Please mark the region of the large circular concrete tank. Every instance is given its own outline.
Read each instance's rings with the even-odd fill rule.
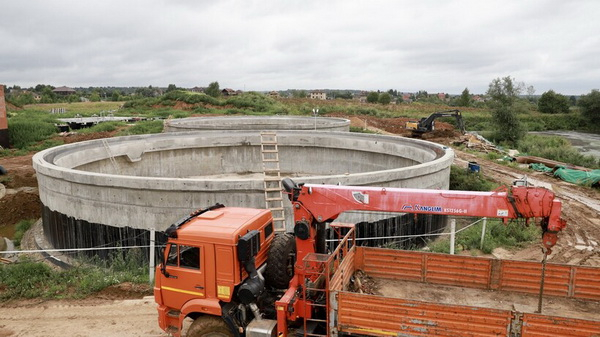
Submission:
[[[33,157],[33,164],[37,174],[40,198],[44,206],[43,219],[45,235],[56,246],[95,246],[139,234],[139,230],[155,229],[162,230],[191,211],[209,206],[218,202],[230,206],[265,208],[261,154],[261,140],[259,131],[228,131],[226,135],[219,132],[182,132],[112,138],[70,144],[44,150]],[[450,168],[454,151],[439,144],[400,137],[342,132],[277,131],[282,176],[292,177],[296,182],[396,187],[448,189]],[[286,216],[291,220],[291,212]]]
[[[194,117],[178,119],[166,120],[164,124],[164,132],[200,131],[221,130],[302,130],[325,131],[349,131],[350,123],[349,119],[329,117],[320,117],[316,118],[312,117],[292,116],[272,116],[268,117],[256,116],[227,116],[223,117]]]

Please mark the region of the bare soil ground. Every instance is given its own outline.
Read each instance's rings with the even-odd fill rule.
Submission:
[[[0,303],[0,337],[9,336],[166,336],[158,327],[154,301],[150,298],[142,298],[143,294],[125,286],[120,289],[109,289],[89,299],[53,301],[33,300]],[[559,237],[559,242],[548,261],[600,267],[600,191],[579,187],[538,173],[528,173],[531,182],[552,188],[563,202],[563,215],[569,226]],[[28,197],[11,197],[17,201],[0,200],[0,228],[11,222],[10,217],[34,218],[39,216],[39,199],[31,196],[37,185],[34,171],[31,165],[31,155],[13,158],[0,158],[0,164],[9,171],[8,176],[0,176],[8,190],[16,191],[25,188],[16,194],[30,193]],[[417,283],[394,285],[367,283],[363,285],[365,292],[379,291],[383,294],[444,302],[450,300],[475,306],[476,294],[471,294],[460,289],[432,290],[430,285],[424,288]],[[515,179],[523,176],[525,172],[491,161],[482,159],[470,153],[455,151],[457,165],[465,165],[469,161],[475,160],[480,163],[483,173],[498,181],[510,184]],[[370,116],[341,116],[351,119],[351,126],[364,127],[382,134],[411,136],[404,128],[405,118],[390,118],[382,119]],[[542,256],[540,245],[536,243],[519,250],[497,250],[494,255],[503,258],[540,261]],[[437,122],[435,131],[425,136],[427,140],[449,145],[460,135],[449,124]],[[572,307],[574,311],[597,318],[600,306],[574,302]],[[486,305],[506,305],[509,295],[493,292]],[[65,138],[65,142],[79,141],[110,136],[106,135],[78,135]],[[518,295],[511,303],[526,309],[531,307],[531,303],[522,299],[523,295]],[[548,298],[545,303],[562,310],[562,299]],[[554,310],[545,307],[544,312],[549,314]],[[130,299],[132,293],[138,299]]]
[[[12,238],[14,234],[14,225],[21,220],[26,219],[36,219],[40,217],[41,209],[37,187],[37,182],[31,159],[32,155],[27,156],[4,158],[0,158],[0,165],[4,167],[7,171],[6,175],[0,176],[0,181],[6,188],[3,196],[0,196],[0,236]]]
[[[140,299],[110,300],[98,298],[92,298],[83,300],[41,301],[33,300],[14,303],[8,303],[0,305],[0,337],[17,336],[48,337],[79,336],[169,336],[158,327],[156,306],[153,297],[147,297]]]

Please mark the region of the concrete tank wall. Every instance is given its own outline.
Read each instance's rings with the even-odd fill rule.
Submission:
[[[111,228],[156,229],[161,231],[190,211],[220,202],[228,206],[265,207],[259,131],[230,131],[225,138],[222,132],[183,132],[113,138],[64,145],[39,152],[32,158],[39,184],[40,197],[45,209],[44,228],[53,230],[54,242],[61,240],[61,223],[70,224],[87,223],[105,227],[102,231],[117,236]],[[443,189],[448,188],[450,166],[453,159],[453,150],[440,145],[424,141],[399,137],[340,132],[277,131],[282,175],[292,177],[296,182]],[[291,231],[291,207],[286,200],[288,225]],[[359,221],[372,221],[362,217]]]
[[[330,131],[349,131],[350,121],[344,118],[322,117],[282,116],[227,116],[223,117],[196,117],[168,120],[164,122],[164,132],[200,131],[221,130],[297,130]]]

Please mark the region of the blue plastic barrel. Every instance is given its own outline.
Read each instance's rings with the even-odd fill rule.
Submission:
[[[480,165],[476,162],[472,161],[468,163],[468,172],[473,173],[479,173],[480,171]]]

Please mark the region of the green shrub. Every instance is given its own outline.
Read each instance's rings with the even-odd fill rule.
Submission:
[[[255,112],[263,112],[267,111],[272,107],[279,104],[272,98],[262,94],[253,92],[249,92],[241,95],[233,96],[229,98],[225,101],[225,104],[232,105],[237,108],[244,109],[248,109]]]
[[[369,115],[374,116],[378,115],[378,110],[374,108],[370,107],[354,106],[349,109],[348,108],[348,112],[352,114],[365,115]]]
[[[191,104],[195,104],[202,103],[209,104],[217,106],[219,106],[223,105],[222,101],[221,101],[217,98],[205,94],[199,93],[190,93],[184,97],[180,100],[186,103]]]
[[[502,157],[501,156],[501,155],[496,152],[492,152],[494,151],[490,152],[486,155],[487,159],[492,160],[496,160]]]
[[[485,176],[480,173],[468,172],[467,169],[462,168],[452,164],[450,175],[450,189],[453,190],[485,191],[491,191],[499,186],[492,181],[485,178]]]
[[[282,105],[275,105],[277,106],[270,107],[268,111],[266,112],[270,115],[287,115],[291,114],[292,110],[290,107]]]
[[[123,104],[123,108],[130,109],[137,109],[146,107],[151,107],[156,105],[160,103],[161,99],[162,98],[153,97],[149,98],[133,99],[128,101]]]
[[[518,150],[521,152],[532,156],[536,156],[580,166],[592,168],[598,168],[599,164],[594,157],[584,155],[580,153],[573,147],[569,141],[561,137],[557,136],[535,135],[529,134],[519,143]]]
[[[191,111],[195,114],[208,114],[213,113],[213,110],[205,107],[203,106],[199,106],[195,108]]]
[[[60,139],[49,139],[38,143],[34,145],[29,146],[24,149],[24,154],[28,153],[29,152],[38,152],[46,149],[64,144],[64,141]],[[24,155],[22,154],[14,154],[17,155]]]
[[[88,133],[103,132],[110,132],[115,130],[119,127],[123,126],[126,124],[124,122],[112,121],[108,122],[105,122],[99,123],[88,128],[85,128],[77,130],[78,133],[82,133],[86,134]]]
[[[24,148],[46,139],[52,135],[56,134],[57,130],[53,123],[50,123],[46,121],[37,119],[28,120],[21,118],[19,119],[13,119],[9,120],[9,142],[16,148]]]
[[[163,130],[163,120],[157,120],[155,121],[142,121],[138,122],[134,125],[127,129],[120,132],[119,135],[135,135],[146,134],[161,133]]]
[[[242,109],[236,108],[229,108],[231,109],[226,109],[225,112],[227,114],[245,114],[246,111]]]

